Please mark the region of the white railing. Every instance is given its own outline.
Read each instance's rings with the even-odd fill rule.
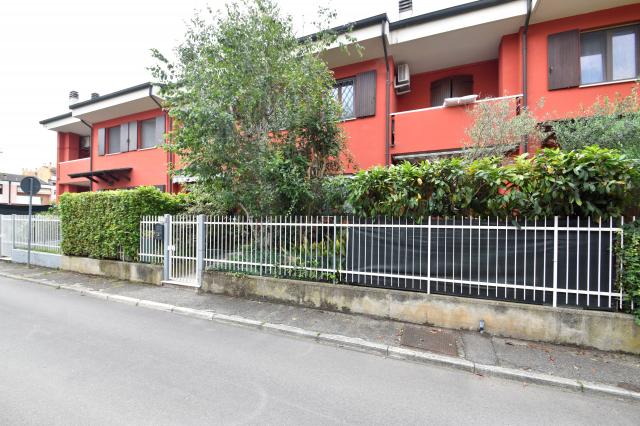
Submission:
[[[33,215],[31,221],[31,249],[36,251],[61,254],[61,245],[62,235],[60,221],[57,216],[39,215]],[[8,216],[8,220],[3,219],[3,224],[10,222],[13,228],[12,231],[13,248],[20,249],[28,249],[29,225],[29,215],[15,215]]]
[[[622,292],[616,288],[617,264],[614,252],[624,219],[599,220],[576,218],[556,218],[528,220],[489,218],[428,218],[420,223],[405,219],[382,218],[375,220],[340,216],[318,217],[271,217],[254,220],[238,217],[197,217],[168,219],[183,226],[170,231],[170,269],[179,269],[182,262],[189,265],[190,279],[198,280],[197,270],[218,270],[252,274],[315,280],[434,293],[562,306],[573,306],[614,309],[622,305]],[[161,259],[159,246],[153,249],[147,244],[140,254],[141,259]]]
[[[142,216],[140,223],[140,238],[139,261],[145,263],[162,264],[164,260],[164,247],[163,240],[155,238],[156,225],[162,225],[164,220],[162,216]]]

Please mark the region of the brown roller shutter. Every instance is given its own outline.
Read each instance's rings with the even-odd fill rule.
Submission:
[[[451,97],[451,78],[445,78],[431,83],[431,106],[434,107],[442,106],[445,98]]]
[[[366,117],[375,115],[376,107],[376,70],[357,74],[355,81],[355,113],[356,117]]]
[[[99,128],[98,131],[98,155],[101,156],[105,155],[105,128]]]
[[[580,83],[580,33],[578,29],[564,32],[548,35],[548,89],[552,90],[578,86]]]
[[[473,77],[470,75],[461,75],[452,77],[451,92],[451,97],[460,97],[469,95],[473,94]]]

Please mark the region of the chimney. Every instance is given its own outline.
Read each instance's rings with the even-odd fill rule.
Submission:
[[[70,91],[69,94],[69,105],[72,105],[78,102],[79,100],[79,95],[77,91]]]
[[[99,97],[99,94],[95,92],[93,92],[90,97],[91,99],[95,99]]]
[[[404,19],[409,17],[413,15],[412,2],[412,0],[399,0],[398,5],[399,3],[399,17],[400,19]]]

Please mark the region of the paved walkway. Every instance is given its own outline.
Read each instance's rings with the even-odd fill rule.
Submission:
[[[0,262],[0,273],[42,280],[136,298],[230,315],[236,315],[257,321],[288,325],[322,333],[330,333],[360,338],[377,343],[423,349],[436,353],[456,356],[476,363],[506,367],[547,374],[575,380],[608,384],[640,393],[640,360],[639,356],[496,337],[478,333],[436,328],[362,316],[317,310],[295,306],[209,294],[197,294],[194,290],[171,287],[161,287],[36,267],[29,269],[25,266],[8,262]]]

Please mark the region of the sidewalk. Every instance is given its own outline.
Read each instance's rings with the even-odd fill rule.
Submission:
[[[281,324],[306,330],[310,336],[319,333],[357,338],[376,344],[418,350],[437,355],[445,355],[479,365],[516,369],[525,373],[541,373],[571,380],[609,385],[621,390],[640,392],[640,357],[632,355],[495,337],[480,333],[443,329],[340,313],[210,294],[198,294],[192,289],[169,287],[160,287],[37,267],[30,269],[23,265],[2,261],[0,265],[0,275],[26,278],[52,284],[65,285],[81,290],[97,290],[105,293],[228,315],[238,316],[261,323]],[[473,369],[478,374],[483,374],[481,369]]]

